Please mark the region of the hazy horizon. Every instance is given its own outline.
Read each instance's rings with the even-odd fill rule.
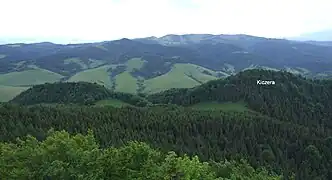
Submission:
[[[250,1],[232,0],[183,0],[179,1],[173,0],[96,0],[92,1],[84,0],[73,0],[69,1],[61,0],[54,1],[32,0],[27,1],[21,0],[2,0],[0,4],[2,8],[0,15],[1,26],[6,28],[0,28],[0,41],[16,41],[24,43],[37,42],[70,43],[95,42],[127,38],[131,39],[154,36],[159,37],[169,34],[244,34],[272,38],[284,38],[295,37],[305,34],[332,29],[332,23],[329,19],[332,13],[328,7],[332,7],[332,1],[327,0],[305,1],[295,0],[291,1],[255,0]]]

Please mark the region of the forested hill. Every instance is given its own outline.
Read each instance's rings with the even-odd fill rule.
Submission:
[[[328,127],[332,127],[332,122],[330,121],[332,105],[332,80],[312,80],[297,76],[287,72],[282,72],[263,70],[247,70],[225,79],[211,81],[195,88],[185,89],[172,89],[164,92],[151,95],[147,98],[154,103],[161,103],[165,104],[169,103],[187,106],[201,102],[217,101],[221,102],[234,101],[245,101],[251,109],[266,115],[286,121],[290,121],[305,125],[324,125]],[[267,85],[257,84],[257,80],[275,81],[275,84]]]
[[[221,162],[214,170],[210,169],[209,173],[224,174],[227,168],[228,175],[215,175],[230,179],[241,179],[242,168],[248,169],[248,165],[239,167],[238,162],[244,159],[255,169],[262,167],[288,178],[295,177],[301,180],[310,180],[314,179],[325,180],[332,179],[332,154],[331,97],[332,82],[327,80],[310,80],[285,72],[258,70],[247,70],[224,79],[215,80],[191,89],[175,89],[152,95],[145,98],[127,94],[115,97],[129,103],[134,99],[138,103],[143,102],[155,104],[174,104],[174,106],[149,106],[145,108],[128,107],[118,108],[89,105],[102,99],[114,98],[116,93],[96,84],[84,83],[61,83],[37,85],[17,97],[10,103],[0,104],[0,141],[13,143],[17,137],[24,137],[29,134],[42,141],[38,142],[32,138],[12,144],[0,143],[0,178],[5,177],[31,177],[25,179],[36,179],[33,177],[64,177],[72,172],[81,173],[100,172],[100,176],[111,177],[105,171],[112,173],[120,173],[120,177],[128,172],[137,177],[155,175],[156,171],[151,169],[145,162],[156,162],[154,158],[148,155],[150,151],[145,145],[137,147],[136,143],[127,145],[127,141],[137,141],[146,143],[164,153],[172,150],[181,156],[185,154],[192,156],[197,155],[201,160]],[[194,109],[191,105],[212,101],[227,102],[244,101],[252,111],[236,112]],[[91,136],[86,139],[78,134],[73,140],[65,133],[57,133],[48,137],[48,131],[53,128],[55,130],[65,130],[71,134],[86,133],[89,129],[93,130],[95,137],[101,148],[95,146],[91,149],[82,142],[95,143]],[[190,177],[196,166],[191,166],[189,160],[184,163],[190,169],[184,170],[183,166],[172,163],[171,167]],[[72,106],[63,105],[59,106],[24,106],[38,103],[76,103],[82,105]],[[260,178],[258,173],[249,168],[245,176],[252,179],[268,179],[266,173]],[[235,172],[232,165],[229,169],[225,159],[236,161],[235,167],[241,172]],[[265,85],[257,84],[257,80],[273,80],[275,84]],[[161,155],[159,163],[169,167],[168,161],[164,162],[165,155]],[[130,152],[124,158],[121,150],[123,147]],[[58,147],[60,143],[62,147],[50,152],[45,149]],[[123,170],[113,169],[108,171],[107,167],[119,167]],[[144,168],[138,165],[137,161],[144,164]],[[72,160],[84,163],[72,164]],[[71,172],[63,172],[69,166]],[[51,174],[43,174],[46,168]],[[166,174],[158,171],[159,176]],[[132,165],[132,158],[137,166]],[[140,152],[145,155],[142,160]],[[99,164],[105,160],[107,164]],[[81,167],[89,169],[81,171]],[[208,167],[214,167],[213,162]],[[36,155],[30,158],[30,154]],[[145,174],[140,174],[142,170]]]
[[[332,115],[331,109],[332,109],[332,80],[313,80],[294,75],[290,73],[255,69],[257,70],[247,70],[225,79],[214,80],[197,87],[188,89],[172,89],[159,93],[150,95],[145,98],[135,95],[112,91],[100,85],[85,82],[71,83],[60,83],[36,85],[17,96],[10,102],[25,105],[30,105],[44,103],[48,103],[69,104],[67,103],[91,105],[103,100],[116,99],[135,106],[143,107],[152,104],[175,104],[183,106],[189,106],[204,102],[245,102],[250,109],[268,116],[276,118],[285,121],[289,121],[303,125],[308,125],[332,127],[332,123],[329,119]],[[274,81],[275,84],[265,85],[257,84],[258,80]]]
[[[66,104],[72,103],[73,104],[81,104],[90,105],[95,103],[100,100],[115,99],[137,106],[145,106],[149,103],[146,100],[138,96],[126,93],[114,92],[102,86],[95,83],[80,82],[74,83],[62,83],[48,83],[34,86],[23,92],[14,98],[11,102],[24,105],[29,105],[45,103],[47,104],[51,103]]]
[[[196,155],[202,160],[207,161],[211,160],[217,161],[246,159],[254,168],[265,167],[289,178],[294,171],[297,178],[303,180],[311,180],[316,178],[324,180],[332,179],[331,161],[332,132],[329,128],[316,127],[306,127],[291,123],[279,121],[268,117],[250,113],[233,113],[218,111],[201,111],[188,108],[117,108],[86,106],[32,106],[26,107],[3,103],[0,107],[0,140],[4,142],[12,142],[19,137],[23,137],[29,134],[40,140],[44,140],[49,129],[64,130],[74,134],[79,133],[84,133],[91,128],[102,148],[117,147],[122,146],[129,141],[145,142],[163,152],[174,151],[180,155],[187,154],[191,156]],[[0,144],[0,177],[32,177],[24,179],[34,179],[38,177],[66,175],[71,172],[84,173],[90,174],[86,169],[82,170],[82,167],[94,170],[103,170],[106,166],[99,166],[98,162],[105,161],[102,157],[96,162],[91,155],[96,149],[86,149],[85,142],[92,144],[91,138],[81,141],[79,137],[69,141],[67,136],[50,137],[45,143],[40,144],[28,138],[26,142],[20,142],[16,145]],[[118,153],[108,156],[112,160],[105,162],[107,167],[119,166],[131,168],[128,173],[137,172],[137,168],[144,171],[148,166],[133,166],[131,162],[138,165],[139,159],[144,160],[148,155],[137,148],[129,148],[126,157],[122,163],[117,161]],[[248,180],[264,179],[259,177],[251,170],[242,166],[237,170],[241,171],[245,170]],[[220,177],[231,179],[242,179],[234,174],[227,169],[226,173],[221,163],[219,173],[228,175]],[[190,175],[180,167],[173,164],[174,168],[180,172]],[[118,173],[117,169],[109,169],[108,173]],[[41,176],[44,169],[51,173]],[[143,175],[153,175],[155,171]],[[132,151],[138,156],[131,156]],[[146,156],[140,156],[140,152]],[[80,164],[70,163],[74,161]]]

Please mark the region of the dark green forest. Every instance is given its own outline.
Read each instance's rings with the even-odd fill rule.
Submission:
[[[318,180],[332,179],[332,111],[332,80],[311,80],[288,73],[262,70],[248,70],[223,79],[212,81],[192,89],[174,89],[148,96],[139,96],[123,94],[115,96],[116,93],[105,89],[100,85],[85,83],[63,83],[38,85],[22,93],[11,102],[0,104],[0,121],[1,158],[0,162],[1,176],[16,179],[33,179],[37,177],[63,179],[90,179],[105,179],[118,177],[120,179],[172,179],[173,174],[178,179],[223,179],[281,179]],[[243,112],[235,112],[219,110],[202,110],[190,108],[193,104],[210,101],[227,102],[244,101],[251,111]],[[117,98],[134,106],[120,108],[93,106],[96,101],[110,98]],[[257,79],[276,81],[275,85],[257,85]],[[43,103],[54,103],[54,106],[43,105]],[[134,156],[139,160],[128,162]],[[17,141],[17,136],[24,140]],[[29,133],[33,137],[26,137]],[[273,174],[280,174],[281,178]]]
[[[322,126],[332,128],[332,122],[330,118],[332,117],[332,80],[314,80],[308,79],[286,72],[269,71],[256,69],[240,72],[235,76],[231,76],[223,80],[214,80],[197,87],[189,89],[172,89],[164,92],[151,95],[147,98],[153,103],[166,104],[176,104],[184,106],[206,101],[215,101],[224,102],[231,101],[236,102],[242,100],[246,102],[251,109],[266,115],[270,117],[274,117],[280,120],[307,126]],[[257,85],[257,80],[272,80],[277,83],[274,85]]]
[[[140,107],[149,105],[149,102],[145,99],[139,96],[131,94],[120,92],[115,92],[108,89],[95,83],[80,82],[76,83],[72,82],[64,83],[61,82],[57,83],[48,83],[34,86],[23,92],[10,101],[13,103],[25,105],[29,105],[45,103],[47,104],[51,103],[64,104],[71,104],[90,105],[95,103],[96,101],[108,99],[118,99],[127,103]]]

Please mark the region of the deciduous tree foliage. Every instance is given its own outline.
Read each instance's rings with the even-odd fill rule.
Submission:
[[[189,179],[198,180],[202,179],[207,180],[227,179],[266,180],[278,180],[282,178],[275,175],[270,175],[264,170],[255,170],[244,162],[238,164],[234,162],[227,162],[210,164],[206,162],[201,162],[197,156],[191,158],[186,155],[181,157],[172,152],[165,154],[153,149],[145,143],[131,142],[122,147],[116,148],[112,147],[101,149],[93,136],[91,131],[86,135],[79,134],[72,136],[68,133],[64,131],[58,132],[50,131],[48,136],[42,143],[32,136],[28,136],[23,140],[19,139],[16,143],[0,143],[0,175],[1,179],[15,180],[24,179],[73,179],[100,180],[104,179],[121,180],[160,180],[181,179],[185,180]]]

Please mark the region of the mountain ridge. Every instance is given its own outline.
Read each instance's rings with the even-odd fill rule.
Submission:
[[[291,41],[284,39],[277,39],[258,37],[243,34],[232,35],[188,34],[186,35],[167,35],[159,38],[153,37],[134,39],[123,38],[118,40],[94,43],[72,44],[63,45],[46,42],[29,44],[22,44],[0,45],[0,85],[6,87],[15,85],[15,87],[34,85],[38,82],[47,82],[47,78],[42,79],[41,77],[49,77],[50,81],[67,81],[72,79],[83,81],[87,79],[91,82],[99,83],[104,82],[108,83],[108,87],[121,90],[129,88],[128,92],[139,92],[148,90],[152,93],[170,88],[161,84],[177,84],[176,87],[193,87],[212,79],[221,78],[249,69],[255,68],[283,70],[308,77],[327,78],[332,76],[332,47],[325,44]],[[174,80],[184,78],[182,85]],[[28,78],[24,85],[19,79]],[[194,83],[192,77],[199,80]],[[165,82],[159,83],[161,79]],[[129,82],[136,85],[132,86]]]
[[[328,30],[321,31],[310,33],[306,33],[301,35],[297,37],[290,38],[288,38],[292,40],[305,41],[332,41],[332,29],[328,29]]]

